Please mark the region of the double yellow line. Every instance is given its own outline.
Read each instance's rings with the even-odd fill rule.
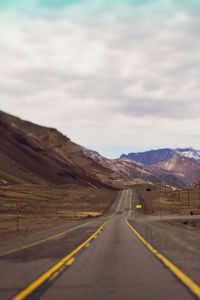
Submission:
[[[166,267],[170,269],[173,274],[196,296],[200,299],[200,286],[196,283],[182,271],[176,266],[166,258],[160,253],[144,239],[128,221],[128,219],[126,219],[126,223],[134,233],[150,251],[163,263]],[[130,196],[130,205],[129,216],[131,216],[132,212],[132,200]]]
[[[20,292],[17,296],[16,296],[11,300],[22,300],[32,293],[45,282],[45,281],[50,280],[50,281],[56,278],[64,268],[62,268],[66,265],[67,266],[71,265],[74,261],[75,260],[73,256],[80,251],[83,247],[87,247],[89,243],[91,240],[96,238],[97,236],[103,229],[111,220],[114,215],[119,211],[123,197],[124,197],[124,190],[123,192],[118,205],[113,215],[99,227],[97,231],[93,234],[84,242],[73,251],[69,254],[66,256],[50,269],[46,272],[39,278],[32,283],[26,288]]]
[[[16,296],[12,299],[15,300],[20,300],[24,299],[33,292],[47,280],[52,276],[58,272],[59,274],[59,269],[60,269],[68,262],[67,266],[68,265],[70,265],[69,262],[70,258],[72,263],[74,260],[73,256],[78,252],[85,246],[107,225],[110,220],[109,218],[102,226],[100,226],[98,230],[83,243],[73,251],[65,257],[54,266],[46,272],[39,278],[36,280],[21,292]]]
[[[46,281],[48,280],[51,281],[55,279],[60,273],[64,268],[64,266],[68,266],[72,264],[75,259],[73,256],[80,251],[83,247],[87,247],[92,239],[95,239],[97,236],[103,229],[111,220],[114,215],[119,211],[122,200],[125,192],[123,193],[120,200],[116,210],[112,217],[110,218],[101,225],[94,234],[91,235],[86,241],[76,248],[76,249],[66,256],[54,266],[46,272],[39,278],[36,280],[21,292],[17,296],[12,299],[15,300],[23,300],[32,293]],[[167,267],[173,272],[180,281],[184,283],[187,288],[189,288],[200,300],[200,286],[197,284],[177,267],[154,248],[138,233],[126,219],[126,223],[134,233],[151,252]],[[132,201],[130,196],[130,204],[129,217],[132,213]],[[128,198],[128,190],[126,196]],[[81,226],[77,226],[77,228],[79,227]]]
[[[3,252],[0,253],[0,257],[14,253],[31,247],[36,246],[48,241],[64,235],[67,233],[71,232],[88,224],[94,221],[89,221],[89,222],[76,226],[64,231],[49,237],[32,243],[25,245],[21,247],[16,248]],[[121,202],[121,201],[120,201],[116,210],[114,214],[116,214],[119,209]],[[120,199],[122,200],[122,198]],[[122,196],[123,198],[123,195]]]

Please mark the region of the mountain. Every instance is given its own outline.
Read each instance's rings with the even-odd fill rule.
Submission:
[[[147,172],[148,174],[145,178],[144,172],[145,174],[145,170],[136,163],[132,161],[128,160],[116,159],[109,159],[105,157],[104,157],[97,152],[92,150],[89,150],[83,147],[83,151],[85,155],[91,158],[96,161],[103,166],[116,172],[129,177],[133,179],[133,183],[136,184],[145,183],[149,174],[150,176],[152,175]]]
[[[167,170],[163,169],[156,165],[147,165],[134,161],[127,159],[119,158],[121,159],[108,159],[100,155],[98,152],[86,149],[83,149],[84,153],[88,156],[92,158],[97,161],[104,166],[111,169],[116,172],[118,172],[134,179],[134,183],[141,183],[148,182],[160,184],[165,184],[177,186],[183,186],[186,184],[179,175],[178,178],[176,173],[174,174]]]
[[[161,148],[162,154],[159,150],[157,153],[162,155],[162,158],[169,156],[170,158],[164,161],[162,162],[151,164],[145,164],[131,160],[126,158],[112,159],[108,159],[102,156],[97,152],[87,149],[83,149],[85,155],[91,157],[99,163],[106,167],[111,169],[116,172],[123,174],[138,180],[140,179],[140,183],[147,181],[152,183],[172,185],[173,186],[188,186],[192,183],[200,179],[200,165],[197,160],[195,162],[194,158],[196,153],[190,148],[180,151],[184,149],[176,149],[177,153],[171,157],[170,156],[170,151]],[[153,158],[156,159],[156,154]],[[156,150],[155,149],[154,154],[155,154]]]
[[[169,159],[174,155],[174,151],[172,149],[166,148],[164,149],[152,150],[144,152],[134,153],[130,153],[127,155],[123,154],[119,157],[121,158],[125,158],[139,162],[145,164],[154,164],[159,162],[168,160]]]
[[[157,165],[158,168],[164,170],[169,171],[178,178],[181,178],[183,182],[187,185],[189,185],[196,181],[200,180],[200,165],[192,159],[184,156],[179,156],[181,155],[177,154],[167,161],[166,162],[162,162]]]
[[[104,186],[115,188],[123,188],[130,184],[134,184],[148,182],[178,186],[190,185],[192,182],[200,180],[200,166],[199,161],[200,153],[192,148],[184,149],[164,149],[148,151],[143,153],[137,153],[136,157],[139,161],[134,160],[124,157],[117,159],[109,159],[102,156],[97,152],[83,147],[74,143],[68,138],[55,129],[41,126],[20,119],[2,112],[0,112],[0,185],[29,183],[36,184],[51,184],[55,185],[72,184],[97,187]],[[141,162],[145,160],[146,164]]]
[[[182,148],[178,148],[174,150],[175,152],[175,154],[177,154],[183,157],[190,158],[196,162],[200,164],[200,151],[198,150],[196,150],[192,148],[186,148],[180,149]]]
[[[122,154],[120,158],[125,158],[139,162],[145,164],[154,164],[166,161],[173,157],[174,156],[178,155],[183,157],[190,158],[196,162],[200,164],[200,151],[192,148],[175,148],[177,149],[163,148],[165,149],[152,150],[144,152],[132,153],[127,154],[129,155]]]
[[[117,188],[123,187],[132,182],[127,176],[119,174],[111,169],[104,166],[93,159],[85,155],[82,147],[74,143],[68,138],[55,129],[43,127],[20,119],[0,111],[0,184],[20,184],[24,183],[43,184],[53,184],[58,185],[75,183],[76,184],[88,186],[105,186]]]
[[[177,154],[166,161],[155,164],[143,164],[133,161],[126,159],[120,159],[117,161],[115,161],[115,167],[117,167],[120,172],[134,178],[134,177],[138,177],[144,180],[149,181],[153,183],[165,184],[175,186],[189,186],[194,182],[200,180],[200,164],[192,159],[187,157],[182,156],[178,154]]]

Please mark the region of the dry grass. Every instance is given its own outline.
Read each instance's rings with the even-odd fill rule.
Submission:
[[[200,191],[193,189],[173,189],[167,186],[151,185],[138,185],[136,188],[139,197],[143,207],[143,211],[145,214],[160,215],[171,215],[176,214],[181,215],[200,214]]]
[[[77,185],[62,185],[64,186],[36,185],[24,184],[22,185],[0,186],[0,237],[15,233],[17,230],[17,226],[20,233],[24,232],[37,230],[46,227],[61,224],[67,221],[84,219],[86,218],[99,216],[105,213],[113,203],[116,197],[117,191],[104,188],[81,187]]]

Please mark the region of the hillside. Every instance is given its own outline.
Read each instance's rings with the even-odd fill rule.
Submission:
[[[128,155],[122,154],[120,158],[125,158],[139,162],[145,164],[153,164],[170,159],[174,154],[173,150],[171,149],[165,148],[167,149],[150,150],[150,151],[135,153],[129,153]]]
[[[173,157],[174,156],[178,155],[183,157],[190,158],[196,162],[200,164],[200,151],[192,148],[175,148],[177,149],[163,148],[165,149],[150,150],[150,151],[134,153],[130,153],[126,155],[122,154],[120,158],[125,158],[139,162],[145,164],[155,164],[166,161]]]
[[[0,111],[0,137],[1,141],[0,148],[0,185],[29,183],[34,184],[52,184],[56,185],[71,184],[76,184],[81,186],[122,188],[131,184],[148,182],[180,186],[190,185],[191,183],[200,179],[200,166],[198,162],[198,152],[192,148],[184,149],[176,149],[177,154],[175,155],[173,149],[167,149],[153,150],[142,154],[138,159],[148,162],[146,164],[125,158],[115,159],[108,159],[102,156],[97,152],[85,148],[72,142],[69,138],[60,133],[56,129],[39,126],[4,113]],[[165,161],[151,164],[160,160]]]
[[[57,185],[66,184],[77,184],[85,186],[105,186],[119,188],[130,182],[128,178],[117,173],[110,169],[103,166],[89,157],[85,156],[81,146],[74,143],[68,138],[55,129],[39,126],[4,113],[0,111],[0,137],[1,141],[0,146],[0,184],[18,184],[23,183],[44,184],[48,183]]]
[[[147,182],[162,184],[172,185],[177,186],[182,186],[186,185],[185,181],[184,181],[175,173],[169,171],[163,168],[161,168],[157,165],[147,165],[133,161],[129,159],[122,158],[118,159],[108,159],[100,155],[98,152],[90,150],[84,148],[83,150],[85,154],[104,166],[122,174],[133,178],[135,184],[139,183],[140,184]]]
[[[169,171],[176,176],[182,178],[182,181],[186,183],[185,184],[189,185],[196,181],[200,179],[200,165],[191,159],[189,158],[178,155],[177,155],[175,156],[174,156],[170,159],[168,161],[164,162],[158,164],[157,167],[163,170]]]

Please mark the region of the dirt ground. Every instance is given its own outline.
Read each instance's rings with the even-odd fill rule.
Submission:
[[[151,215],[195,215],[200,214],[200,191],[193,189],[180,189],[182,188],[174,189],[171,187],[167,186],[153,185],[148,184],[144,185],[138,185],[135,187],[140,201],[142,205],[142,211],[144,214]]]
[[[199,231],[200,227],[200,219],[198,220],[190,220],[186,219],[184,220],[174,220],[164,221],[164,223],[168,223],[174,225],[187,227],[185,228],[189,229],[198,229]]]
[[[114,202],[118,191],[104,188],[83,187],[75,185],[64,185],[60,186],[46,185],[36,185],[25,184],[21,185],[0,186],[0,239],[9,235],[19,234],[45,229],[43,228],[53,227],[68,222],[99,216],[105,213]]]
[[[0,239],[12,235],[38,231],[78,220],[100,216],[105,213],[114,202],[118,191],[104,188],[83,187],[76,185],[63,185],[57,186],[51,185],[22,184],[18,185],[0,186]],[[134,185],[135,195],[143,206],[139,214],[146,215],[160,216],[179,215],[195,215],[200,214],[200,194],[198,190],[192,189],[177,189],[175,190],[168,186],[163,186],[147,184]],[[174,224],[185,226],[188,228],[200,228],[200,222],[197,220],[171,220],[165,222],[170,222]]]

